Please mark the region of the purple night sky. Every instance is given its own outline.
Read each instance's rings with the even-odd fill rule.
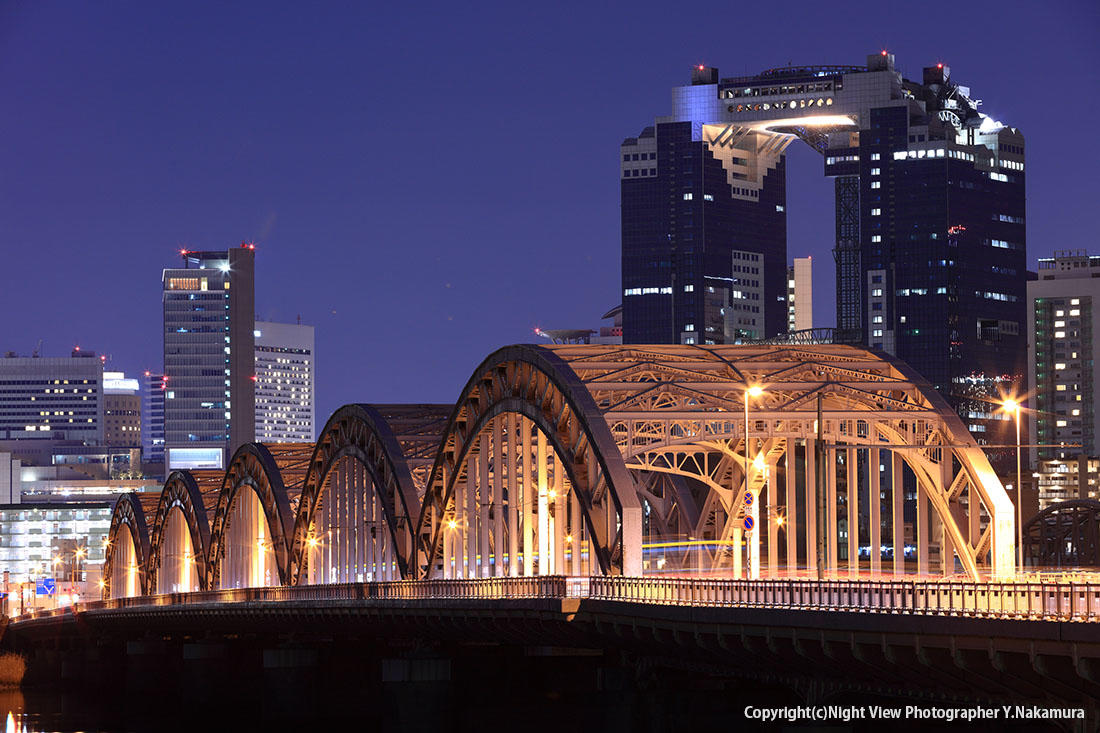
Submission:
[[[1099,116],[1100,6],[1094,0],[931,4],[912,15],[890,3],[725,4],[331,3],[182,3],[42,3],[0,2],[0,145],[1,349],[28,354],[42,338],[44,356],[66,355],[75,343],[111,356],[107,366],[132,373],[161,367],[160,269],[177,264],[178,248],[225,249],[248,239],[257,243],[257,318],[316,325],[319,421],[345,402],[452,402],[474,367],[498,345],[536,340],[532,327],[596,327],[601,314],[619,301],[619,143],[669,111],[670,87],[689,82],[692,63],[716,65],[724,77],[789,64],[863,64],[866,54],[889,48],[906,76],[919,79],[921,67],[943,61],[995,119],[1020,128],[1027,139],[1029,262],[1064,248],[1099,248],[1092,214],[1100,197],[1100,160],[1092,126]],[[833,192],[816,153],[796,144],[788,157],[789,256],[814,255],[816,325],[833,325]]]

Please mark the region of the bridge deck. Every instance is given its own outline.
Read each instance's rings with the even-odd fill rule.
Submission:
[[[1078,582],[1017,583],[1013,582],[796,580],[745,581],[720,579],[540,576],[455,580],[427,580],[247,588],[142,596],[87,602],[13,617],[14,625],[74,613],[195,604],[227,604],[251,602],[448,600],[584,599],[661,606],[745,608],[863,613],[1084,622],[1100,622],[1100,583]]]

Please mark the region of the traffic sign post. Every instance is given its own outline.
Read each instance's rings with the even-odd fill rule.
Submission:
[[[56,590],[55,578],[39,578],[36,582],[36,595],[42,595],[53,596]]]

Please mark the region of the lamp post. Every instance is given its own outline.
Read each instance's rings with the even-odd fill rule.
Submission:
[[[1016,504],[1017,554],[1018,574],[1023,567],[1022,530],[1022,484],[1021,457],[1020,424],[1022,405],[1014,399],[1006,399],[1003,403],[1003,410],[1014,415],[1016,438]]]
[[[750,398],[759,398],[764,392],[763,388],[758,385],[747,385],[744,394],[744,474],[745,488],[744,492],[746,496],[750,494],[751,478],[750,471],[754,463],[750,458],[750,444],[749,411]],[[740,558],[741,549],[740,542],[738,542],[735,551]],[[754,523],[752,531],[758,531]],[[752,499],[754,506],[756,499],[755,495]],[[750,564],[750,575],[753,567]]]

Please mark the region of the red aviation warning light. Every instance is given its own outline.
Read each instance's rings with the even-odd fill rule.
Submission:
[[[944,64],[941,62],[942,63],[937,63],[937,67],[938,69],[942,69],[944,68]]]
[[[887,50],[883,49],[881,52],[881,55],[885,57],[885,56],[889,55],[888,54]]]

